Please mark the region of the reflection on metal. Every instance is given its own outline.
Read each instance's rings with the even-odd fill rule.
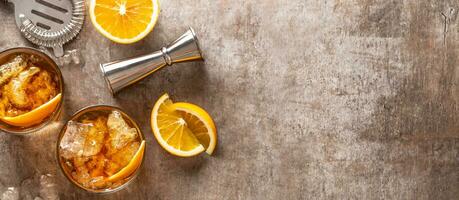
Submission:
[[[52,48],[55,56],[59,57],[64,55],[63,45],[77,36],[81,29],[84,22],[85,10],[84,0],[9,0],[9,2],[13,3],[15,8],[16,23],[23,35],[31,42],[37,45]]]
[[[202,60],[202,55],[198,44],[198,40],[193,29],[189,27],[189,30],[169,45],[153,53],[133,58],[115,61],[110,63],[100,64],[101,69],[104,77],[112,94],[116,93],[122,89],[137,82],[167,65],[171,65],[175,63],[191,61]]]

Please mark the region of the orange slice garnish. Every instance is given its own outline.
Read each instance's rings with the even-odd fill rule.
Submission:
[[[10,125],[22,127],[26,127],[31,126],[37,124],[41,122],[47,117],[53,113],[61,101],[62,96],[63,95],[59,94],[46,103],[36,108],[29,112],[13,117],[1,117],[0,120]]]
[[[111,176],[107,178],[107,181],[113,182],[124,179],[132,174],[137,170],[141,163],[142,162],[145,149],[145,141],[143,140],[138,150],[134,155],[130,162],[122,169],[116,173]]]

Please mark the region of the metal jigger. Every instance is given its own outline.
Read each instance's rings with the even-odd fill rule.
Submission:
[[[166,47],[164,47],[157,51],[143,56],[101,64],[100,65],[103,75],[112,94],[115,94],[122,89],[139,81],[167,65],[171,65],[177,63],[190,61],[203,60],[202,54],[198,44],[198,40],[193,29],[190,27],[188,31]]]

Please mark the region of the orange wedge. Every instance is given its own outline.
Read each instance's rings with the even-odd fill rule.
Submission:
[[[10,125],[22,127],[26,127],[31,126],[37,124],[41,122],[47,117],[53,113],[61,101],[61,94],[56,95],[56,96],[46,103],[36,108],[29,112],[13,117],[4,117],[0,118],[0,120]]]
[[[158,0],[91,0],[90,7],[90,17],[93,25],[101,34],[113,41],[118,43],[127,44],[133,43],[139,41],[152,31],[157,21],[160,12]]]
[[[145,141],[142,141],[140,146],[138,150],[134,155],[130,162],[122,169],[116,173],[111,176],[107,178],[107,181],[114,182],[121,180],[129,176],[137,170],[141,163],[143,159],[145,148]]]

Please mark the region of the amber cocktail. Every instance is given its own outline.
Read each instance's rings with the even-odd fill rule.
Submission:
[[[7,132],[18,133],[22,133],[31,132],[42,127],[47,123],[57,118],[62,106],[63,84],[63,79],[60,70],[53,60],[43,53],[33,48],[13,48],[0,53],[0,129]]]
[[[142,162],[145,149],[145,143],[144,138],[137,124],[127,115],[119,109],[111,106],[93,106],[84,109],[76,113],[67,123],[62,130],[59,138],[57,150],[59,163],[66,177],[73,183],[79,187],[87,191],[99,193],[110,192],[120,189],[133,179],[137,174]]]

